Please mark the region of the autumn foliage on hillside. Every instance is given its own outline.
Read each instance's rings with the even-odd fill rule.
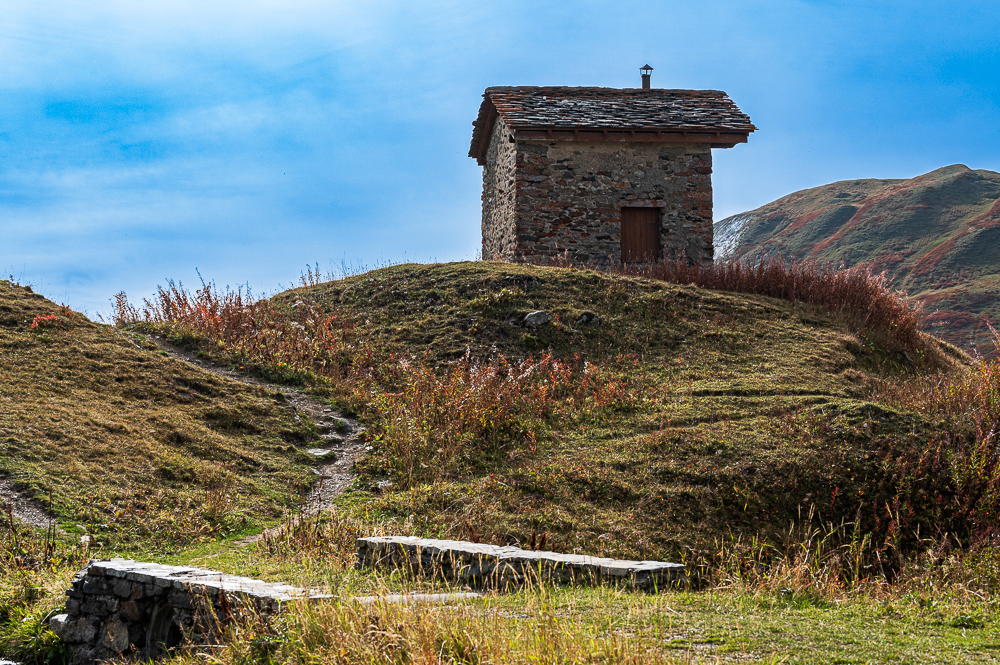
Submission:
[[[791,262],[772,256],[753,261],[745,260],[724,260],[709,264],[693,264],[683,259],[642,267],[625,267],[621,271],[677,284],[691,284],[707,289],[759,295],[814,305],[841,319],[863,340],[910,363],[921,352],[920,320],[916,306],[905,299],[905,295],[891,288],[884,272],[876,273],[870,266],[862,265],[847,269],[824,268],[813,262]]]
[[[625,380],[610,370],[579,359],[557,359],[550,353],[513,361],[499,354],[484,362],[468,356],[443,368],[431,367],[425,359],[401,356],[385,350],[364,336],[356,322],[347,315],[298,300],[289,308],[276,307],[269,299],[255,299],[249,291],[218,290],[211,282],[192,292],[171,281],[140,309],[130,305],[124,293],[116,295],[114,321],[119,326],[140,324],[171,333],[179,342],[187,338],[209,341],[240,366],[271,380],[302,383],[318,378],[331,384],[361,411],[370,415],[374,435],[380,440],[375,473],[388,473],[403,489],[421,481],[457,477],[492,460],[534,448],[537,435],[555,419],[622,407],[633,400]]]

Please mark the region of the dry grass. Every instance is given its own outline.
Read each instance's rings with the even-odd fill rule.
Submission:
[[[271,378],[288,379],[296,373],[313,371],[325,376],[340,378],[349,370],[353,347],[359,342],[355,324],[338,312],[327,312],[318,307],[299,301],[289,309],[277,309],[269,300],[255,297],[249,290],[218,290],[213,283],[204,283],[200,289],[192,292],[169,280],[167,288],[160,287],[153,300],[146,299],[141,312],[129,303],[123,292],[116,295],[113,322],[120,326],[138,323],[153,324],[167,324],[222,345],[232,356]]]
[[[563,361],[546,352],[541,358],[510,362],[500,355],[488,362],[475,362],[469,357],[441,370],[420,363],[401,360],[380,371],[370,370],[370,376],[378,379],[361,384],[359,398],[368,397],[366,410],[373,415],[379,446],[378,458],[384,470],[389,471],[403,490],[417,483],[487,473],[498,459],[514,460],[521,453],[535,451],[538,437],[543,435],[547,424],[561,417],[585,411],[589,413],[623,407],[635,400],[626,381],[619,380],[609,371],[581,361]]]
[[[296,505],[312,478],[308,457],[288,442],[308,442],[318,436],[288,410],[281,394],[237,384],[164,357],[151,342],[92,322],[14,284],[0,283],[0,470],[20,494],[50,506],[59,526],[77,536],[85,532],[105,547],[141,541],[165,546],[213,539],[280,517],[283,506]]]
[[[220,291],[210,282],[193,293],[170,281],[152,300],[145,300],[141,311],[130,305],[123,293],[116,296],[115,323],[120,326],[141,326],[207,341],[243,368],[255,368],[266,377],[296,381],[309,377],[322,379],[369,419],[378,451],[368,470],[390,476],[401,490],[425,482],[484,472],[499,459],[512,459],[524,451],[532,452],[547,423],[570,412],[592,413],[622,407],[633,401],[628,384],[609,370],[580,359],[559,360],[550,353],[513,362],[498,353],[488,361],[477,361],[469,355],[443,368],[432,367],[425,359],[398,357],[358,334],[350,316],[298,300],[285,310],[240,290]],[[318,277],[310,270],[302,284],[311,286]]]
[[[823,268],[816,263],[804,262],[789,262],[773,255],[755,261],[731,259],[708,264],[691,264],[686,260],[666,261],[651,267],[632,268],[625,266],[623,272],[677,284],[692,284],[705,289],[760,295],[811,304],[843,319],[853,331],[869,343],[912,364],[924,353],[925,344],[920,335],[918,307],[902,293],[891,288],[885,272],[876,273],[869,265],[860,265],[847,269]]]
[[[274,662],[302,664],[407,663],[413,664],[468,663],[666,663],[679,661],[652,634],[647,636],[608,631],[574,621],[557,610],[546,593],[539,593],[528,609],[535,615],[522,618],[501,604],[460,602],[443,607],[386,603],[363,605],[345,602],[294,605],[277,623],[251,618],[231,627],[225,639],[228,648],[215,654],[213,661],[225,664]],[[202,662],[196,647],[173,662]]]
[[[532,584],[511,593],[491,594],[480,600],[454,600],[444,604],[403,605],[389,600],[364,605],[352,602],[343,588],[336,600],[290,606],[277,618],[246,616],[230,625],[219,647],[204,649],[192,644],[176,652],[173,662],[260,663],[688,663],[738,661],[804,663],[823,661],[897,662],[901,661],[957,663],[990,662],[997,619],[995,603],[953,578],[956,566],[931,558],[921,564],[947,573],[913,578],[905,585],[884,585],[872,580],[846,587],[835,580],[839,560],[825,533],[813,531],[791,556],[754,569],[760,560],[746,552],[726,552],[727,561],[710,590],[638,593],[622,588],[571,588]],[[409,589],[406,575],[371,576],[376,585],[365,592],[383,598]]]
[[[946,423],[939,436],[930,439],[919,455],[900,458],[896,466],[898,473],[911,481],[899,500],[901,515],[917,515],[926,491],[922,481],[929,476],[945,472],[954,490],[944,497],[938,496],[937,502],[947,501],[952,517],[949,525],[952,532],[971,533],[970,543],[981,545],[994,545],[1000,541],[1000,410],[1000,357],[981,359],[966,373],[883,385],[878,398],[885,403],[899,406]],[[990,326],[998,356],[1000,354],[1000,335]]]

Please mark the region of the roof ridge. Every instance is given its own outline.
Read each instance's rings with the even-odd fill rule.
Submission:
[[[490,86],[485,89],[485,95],[494,92],[519,91],[565,91],[570,92],[583,91],[629,93],[653,94],[658,93],[691,93],[711,95],[727,95],[724,91],[711,89],[655,88],[648,89],[638,88],[624,88],[589,86]]]

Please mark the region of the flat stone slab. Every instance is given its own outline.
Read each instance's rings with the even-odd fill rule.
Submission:
[[[685,565],[667,562],[619,560],[585,555],[523,550],[512,546],[498,546],[451,540],[425,539],[401,536],[358,538],[358,567],[382,566],[406,567],[424,574],[441,574],[450,578],[478,585],[503,586],[538,579],[566,582],[595,582],[616,579],[642,588],[664,588],[670,586],[685,574]]]
[[[479,593],[471,592],[453,592],[449,593],[421,593],[399,594],[390,594],[379,596],[364,596],[351,598],[352,602],[362,605],[391,604],[442,604],[473,599],[477,599],[482,597]]]
[[[237,576],[195,567],[175,566],[116,558],[91,563],[85,571],[88,577],[120,578],[135,583],[149,584],[166,589],[172,589],[194,595],[217,595],[220,590],[228,595],[269,604],[301,599],[330,597],[309,590],[278,583],[270,583],[250,578]]]

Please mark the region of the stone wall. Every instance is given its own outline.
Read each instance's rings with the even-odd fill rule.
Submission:
[[[486,260],[512,260],[517,252],[517,243],[514,219],[516,186],[515,175],[516,146],[510,139],[510,131],[501,119],[497,119],[486,156],[483,172],[482,215],[482,258]]]
[[[707,144],[667,145],[654,143],[580,142],[519,142],[515,145],[508,140],[509,131],[498,121],[484,167],[483,221],[483,258],[543,263],[567,252],[571,261],[583,264],[612,265],[621,263],[621,207],[657,207],[660,211],[661,258],[685,258],[693,262],[709,262],[713,260],[711,150]],[[510,158],[515,147],[513,184],[511,180]]]
[[[320,597],[298,588],[194,568],[144,563],[121,559],[94,561],[78,574],[67,593],[66,613],[51,618],[50,626],[67,645],[74,665],[91,665],[100,661],[124,658],[144,660],[158,656],[185,640],[198,644],[214,643],[221,628],[242,612],[267,613],[274,611],[283,602],[295,599]]]
[[[517,168],[517,204],[516,219],[519,251],[529,262],[543,262],[568,250],[569,258],[576,263],[617,264],[621,261],[620,208],[628,206],[652,206],[660,209],[661,258],[685,258],[694,262],[712,261],[712,224],[711,150],[707,145],[673,146],[651,143],[518,143]]]
[[[621,582],[645,589],[669,589],[685,579],[688,573],[684,565],[666,562],[618,560],[584,555],[525,550],[512,546],[499,546],[458,541],[399,536],[364,537],[358,540],[358,568],[384,566],[409,570],[424,576],[440,576],[466,584],[503,590],[538,581],[550,581],[568,583],[596,583],[604,581]]]

